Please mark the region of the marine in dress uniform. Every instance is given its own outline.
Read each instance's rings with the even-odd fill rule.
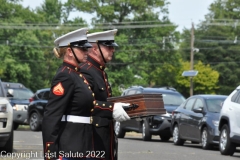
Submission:
[[[95,51],[90,52],[86,62],[80,66],[82,72],[86,78],[93,91],[95,95],[95,99],[98,100],[107,102],[107,98],[112,96],[112,92],[111,87],[109,83],[107,74],[104,69],[105,69],[105,64],[112,58],[108,59],[103,52],[104,52],[103,47],[107,47],[109,49],[113,49],[118,46],[114,41],[114,37],[118,29],[111,30],[102,32],[91,33],[93,34],[87,34],[88,40],[91,44],[96,46],[99,49],[95,49]],[[97,138],[95,146],[98,150],[106,150],[106,160],[117,160],[117,146],[118,148],[117,136],[115,136],[113,119],[109,118],[98,112],[93,111],[92,115],[97,116],[98,118],[99,127],[95,128],[94,137],[98,137]],[[109,106],[105,106],[105,107],[98,108],[104,110]],[[97,56],[93,56],[94,54],[98,54]],[[112,54],[114,53],[109,53]]]
[[[107,150],[100,150],[95,146],[97,143],[97,137],[94,136],[96,128],[109,122],[104,122],[104,120],[99,120],[99,117],[94,115],[93,112],[107,119],[112,119],[113,117],[124,118],[126,114],[121,106],[121,103],[114,103],[96,100],[95,96],[89,83],[81,72],[78,64],[87,60],[88,48],[92,47],[90,43],[88,43],[86,34],[87,29],[83,28],[69,33],[60,37],[55,40],[55,45],[60,49],[66,48],[66,53],[62,56],[55,48],[54,53],[59,58],[63,58],[63,63],[58,69],[56,74],[53,79],[51,85],[51,89],[48,103],[45,108],[44,111],[42,126],[42,131],[44,151],[44,159],[59,159],[59,157],[67,160],[71,158],[81,159],[89,156],[98,159],[105,159]]]

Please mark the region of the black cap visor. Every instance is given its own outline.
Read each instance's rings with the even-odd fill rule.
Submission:
[[[70,46],[74,47],[85,48],[92,48],[92,46],[87,40],[83,40],[83,41],[72,42],[71,41]]]
[[[118,47],[117,43],[114,42],[114,40],[110,40],[106,41],[98,41],[99,44],[106,46]]]

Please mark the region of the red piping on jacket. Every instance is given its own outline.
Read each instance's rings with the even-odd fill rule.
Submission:
[[[99,106],[95,106],[94,108],[99,108],[103,110],[108,110],[112,111],[112,109],[107,108],[103,108]]]

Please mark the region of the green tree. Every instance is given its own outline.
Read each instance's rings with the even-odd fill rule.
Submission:
[[[195,53],[195,60],[201,60],[205,64],[210,64],[213,69],[219,72],[219,88],[215,92],[219,94],[224,94],[228,95],[234,88],[240,84],[239,80],[240,78],[240,62],[239,64],[240,57],[239,50],[240,50],[238,38],[240,33],[240,30],[238,21],[240,18],[240,11],[239,9],[240,1],[228,0],[229,1],[221,0],[217,0],[209,6],[209,13],[205,16],[205,20],[199,24],[195,32],[195,47],[200,49],[200,53]],[[189,60],[190,46],[190,30],[185,30],[184,40],[185,44],[181,46],[183,57]]]
[[[0,31],[1,43],[0,41],[1,47],[3,52],[0,53],[0,56],[2,60],[3,64],[0,66],[5,69],[1,73],[1,79],[4,81],[19,82],[23,83],[27,86],[30,87],[32,75],[31,72],[31,67],[29,63],[29,59],[33,54],[29,52],[28,47],[26,42],[29,37],[32,37],[32,40],[34,40],[34,36],[32,31],[24,29],[22,28],[28,27],[28,22],[29,22],[37,18],[36,14],[18,4],[19,1],[13,1],[1,0],[0,13],[1,17],[0,21],[2,25],[2,29]]]
[[[177,72],[168,70],[161,70],[161,67],[166,66],[177,68],[179,56],[174,49],[174,45],[178,41],[179,35],[175,30],[176,26],[172,24],[168,17],[167,4],[170,4],[165,0],[159,0],[161,1],[153,0],[147,1],[143,0],[133,1],[122,0],[116,1],[110,1],[94,0],[90,1],[78,0],[70,0],[64,5],[70,10],[76,9],[78,11],[84,12],[97,15],[92,20],[92,27],[94,31],[98,30],[99,31],[114,28],[120,29],[119,30],[116,37],[116,41],[119,45],[112,62],[108,64],[108,72],[115,96],[119,95],[120,93],[118,89],[120,85],[124,85],[126,87],[133,85],[155,86],[166,85],[173,85],[176,81],[175,77]]]
[[[218,82],[219,74],[216,70],[212,69],[210,65],[205,65],[200,61],[199,61],[194,65],[194,69],[198,71],[198,72],[197,76],[193,77],[194,89],[194,94],[216,94],[216,89],[218,89]],[[182,61],[182,66],[177,75],[177,83],[178,89],[185,97],[189,97],[190,87],[190,77],[186,77],[182,76],[182,73],[185,71],[189,70],[190,66],[190,63],[185,61]]]
[[[56,10],[57,6],[54,11],[51,6],[55,6],[58,1],[54,0],[46,0],[42,7],[45,12],[41,12],[40,8],[35,12],[28,8],[24,8],[19,4],[19,1],[13,1],[1,0],[0,15],[4,18],[0,19],[3,28],[0,32],[1,40],[1,47],[3,51],[0,55],[4,63],[0,66],[5,69],[1,71],[1,78],[3,81],[18,82],[22,83],[34,91],[40,88],[49,87],[50,80],[51,80],[56,69],[56,62],[52,52],[54,36],[53,28],[60,24],[56,23],[61,21],[61,16],[58,15],[59,11],[61,11],[61,4],[57,11]],[[55,21],[55,25],[47,25],[51,22],[52,23],[55,18],[59,21]],[[48,15],[44,14],[47,13]]]

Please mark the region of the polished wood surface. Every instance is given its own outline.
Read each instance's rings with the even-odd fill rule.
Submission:
[[[162,97],[162,94],[136,94],[132,95],[128,95],[124,96],[112,97],[108,98],[108,101],[113,102],[121,102],[125,103],[136,104],[139,106],[138,108],[134,110],[126,111],[131,118],[138,117],[143,117],[151,115],[154,115],[165,114],[166,112],[165,108],[164,110],[164,105]]]

